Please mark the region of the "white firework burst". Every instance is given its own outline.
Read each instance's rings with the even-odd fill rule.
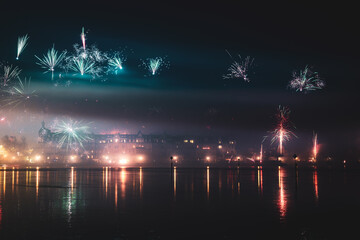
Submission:
[[[9,65],[5,65],[4,67],[3,65],[3,73],[0,77],[0,79],[3,84],[3,86],[5,86],[12,80],[18,77],[22,70],[20,69],[16,66]]]
[[[320,79],[319,74],[316,72],[311,71],[310,67],[306,66],[304,70],[300,70],[299,73],[298,73],[294,71],[292,76],[292,80],[289,83],[289,88],[300,92],[304,92],[317,90],[321,89],[325,87],[325,83],[324,81]]]
[[[228,73],[224,75],[223,74],[223,79],[239,78],[244,80],[246,82],[250,82],[249,75],[249,70],[251,67],[253,63],[254,59],[249,56],[243,59],[242,58],[240,55],[238,55],[239,59],[238,61],[234,61],[230,66],[228,69]],[[231,59],[233,57],[228,53],[230,55]]]
[[[63,53],[58,54],[58,51],[55,50],[53,46],[47,53],[46,55],[43,55],[43,58],[40,58],[35,55],[35,57],[40,61],[36,63],[43,68],[46,69],[45,73],[50,71],[51,73],[52,71],[52,78],[53,80],[53,75],[55,68],[56,67],[60,64],[65,57],[66,56],[66,52],[61,52]]]

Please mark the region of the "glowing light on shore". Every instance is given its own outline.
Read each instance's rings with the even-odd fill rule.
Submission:
[[[124,158],[123,158],[119,160],[119,164],[124,165],[126,165],[128,163],[128,159]]]
[[[29,38],[27,34],[26,35],[19,37],[18,38],[17,51],[17,55],[16,60],[18,60],[20,55],[24,50],[28,44],[28,40]]]

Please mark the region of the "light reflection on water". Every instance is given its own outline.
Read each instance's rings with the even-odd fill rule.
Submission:
[[[73,168],[60,170],[32,169],[0,171],[0,232],[0,237],[18,233],[12,230],[11,224],[24,218],[24,226],[19,227],[26,229],[30,226],[42,229],[50,236],[52,224],[58,224],[57,233],[64,237],[70,234],[66,229],[72,229],[86,235],[83,230],[89,224],[96,224],[113,234],[118,234],[111,231],[120,228],[115,226],[125,226],[130,229],[140,222],[139,231],[147,231],[149,224],[164,236],[176,225],[182,226],[184,214],[200,224],[208,224],[209,229],[227,229],[229,235],[235,234],[236,230],[228,227],[243,225],[250,229],[260,218],[263,227],[267,226],[272,230],[297,218],[312,216],[324,200],[340,202],[346,200],[346,204],[360,200],[358,188],[360,176],[356,174],[348,174],[346,183],[341,180],[346,177],[340,174],[334,176],[327,172],[320,172],[316,169],[295,172],[291,169],[280,167],[276,169],[215,169],[211,168],[197,169],[144,169],[110,168],[106,167],[99,170],[86,170]],[[335,183],[341,185],[333,187],[321,184],[326,179],[334,178]],[[302,222],[298,221],[296,228],[312,221],[308,220]],[[349,191],[355,187],[350,184],[357,184],[356,191]],[[319,191],[321,191],[321,200],[319,203]],[[339,194],[339,198],[334,197],[334,193]],[[46,223],[42,219],[50,219]],[[342,195],[351,196],[347,199]]]
[[[285,180],[286,176],[286,172],[283,168],[279,166],[278,172],[279,188],[279,195],[278,204],[280,215],[281,220],[284,220],[286,216],[287,210],[287,205],[289,196],[288,195],[286,186],[284,185],[286,181]]]
[[[317,169],[314,169],[313,174],[313,180],[314,190],[316,202],[317,202],[319,198],[318,189],[318,180]]]

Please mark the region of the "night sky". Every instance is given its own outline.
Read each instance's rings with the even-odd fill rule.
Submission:
[[[359,75],[358,26],[359,18],[354,5],[316,5],[304,2],[287,4],[259,3],[250,4],[240,1],[220,1],[213,3],[209,1],[184,1],[163,3],[151,1],[140,2],[126,1],[75,1],[56,1],[36,2],[3,1],[0,10],[0,61],[19,65],[23,70],[22,76],[32,77],[33,85],[37,87],[38,102],[29,107],[25,115],[22,109],[8,113],[10,123],[0,126],[1,133],[17,135],[22,134],[35,141],[42,118],[49,122],[58,117],[68,116],[93,123],[93,131],[99,133],[115,131],[134,133],[141,129],[144,133],[197,134],[204,135],[230,135],[238,138],[242,150],[258,149],[262,139],[276,124],[274,115],[279,104],[291,108],[291,120],[296,127],[295,132],[299,136],[286,145],[289,151],[309,151],[313,132],[317,131],[324,156],[334,156],[339,159],[351,158],[357,160],[360,146],[359,109]],[[95,44],[100,50],[108,51],[126,47],[128,54],[124,72],[116,77],[108,77],[107,81],[76,81],[69,87],[54,87],[49,78],[36,63],[34,55],[43,55],[54,43],[57,50],[71,50],[74,43],[80,43],[81,27],[86,28],[88,45]],[[306,94],[292,91],[287,87],[293,71],[302,69],[307,65],[312,66],[326,82],[326,88]],[[255,59],[250,82],[245,82],[240,79],[222,79],[232,61],[225,49],[233,55],[251,56]],[[145,70],[139,66],[142,58],[166,56],[171,65],[155,77],[144,77]],[[19,62],[15,61],[17,37],[26,33],[30,35],[29,44],[23,53]]]

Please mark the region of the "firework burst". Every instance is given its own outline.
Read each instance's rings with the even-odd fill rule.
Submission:
[[[62,66],[66,73],[70,70],[80,73],[81,76],[86,75],[91,75],[93,79],[100,77],[103,72],[104,66],[108,59],[107,54],[100,51],[94,45],[87,47],[85,51],[79,44],[75,44],[74,47],[75,52],[64,59],[65,64]]]
[[[228,69],[228,73],[224,75],[223,74],[223,79],[227,79],[238,78],[242,79],[246,82],[250,82],[249,75],[249,70],[252,66],[254,59],[249,56],[243,59],[240,55],[238,55],[239,59],[239,61],[234,60],[234,61],[230,66]],[[227,52],[232,59],[233,59],[229,52]]]
[[[122,56],[120,53],[116,52],[113,56],[108,59],[108,66],[109,64],[108,71],[110,72],[114,72],[116,74],[121,70],[123,69],[123,64],[126,60],[126,57]]]
[[[21,68],[20,70],[17,66],[13,67],[12,65],[7,65],[3,66],[3,73],[0,77],[1,80],[3,84],[3,86],[5,86],[13,79],[17,78],[21,72]]]
[[[27,34],[25,36],[19,37],[18,38],[17,51],[17,55],[16,60],[18,60],[20,55],[24,50],[26,47],[28,43],[28,40],[29,38]]]
[[[89,74],[93,75],[95,73],[94,70],[95,62],[90,59],[77,58],[73,58],[72,61],[72,63],[69,68],[76,72],[79,72],[82,76],[85,74]]]
[[[19,80],[18,84],[5,91],[5,92],[9,94],[9,96],[2,101],[6,104],[4,105],[12,108],[16,108],[17,106],[22,105],[25,107],[36,95],[35,93],[36,91],[31,88],[31,78],[22,80],[19,78],[17,79]]]
[[[277,119],[278,123],[277,127],[272,133],[273,136],[271,140],[271,144],[278,142],[278,145],[279,155],[283,155],[284,151],[283,146],[284,142],[289,141],[292,136],[298,137],[290,130],[290,125],[289,118],[290,110],[286,107],[279,106],[278,108]]]
[[[45,73],[51,71],[52,75],[52,80],[55,67],[57,67],[65,57],[66,53],[67,52],[63,52],[59,54],[57,53],[59,52],[55,50],[54,47],[52,49],[48,50],[47,55],[43,55],[43,58],[40,58],[35,55],[35,57],[40,61],[36,63],[43,68],[46,69]]]
[[[81,121],[77,121],[70,119],[69,120],[65,120],[57,121],[54,126],[53,128],[55,135],[58,139],[57,144],[58,148],[66,148],[67,150],[71,150],[78,149],[79,147],[83,148],[83,143],[92,139],[90,136],[89,131],[89,126]]]
[[[157,74],[161,71],[163,67],[169,67],[169,62],[166,61],[165,58],[161,57],[157,57],[155,58],[149,58],[144,61],[143,60],[143,65],[148,72],[153,76]]]
[[[91,45],[91,46],[85,49],[78,44],[74,44],[74,46],[73,46],[75,51],[74,55],[71,57],[87,59],[88,58],[98,63],[103,63],[107,61],[108,59],[108,57],[106,53],[99,50],[95,45]]]
[[[325,82],[319,78],[319,74],[316,72],[311,71],[311,70],[307,65],[304,70],[300,70],[299,73],[295,72],[293,72],[292,79],[289,84],[289,88],[300,92],[304,92],[317,90],[321,89],[325,87]]]

